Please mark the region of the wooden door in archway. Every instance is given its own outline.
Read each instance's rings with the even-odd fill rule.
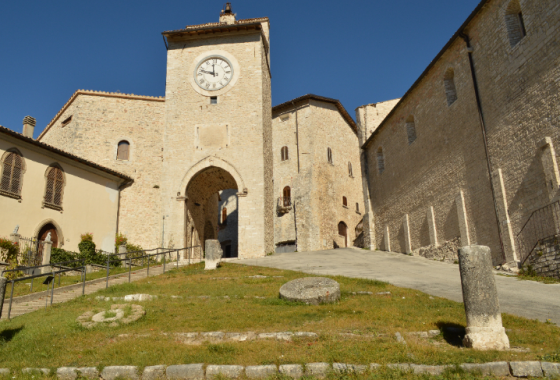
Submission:
[[[340,222],[338,225],[338,234],[344,238],[344,247],[347,247],[348,245],[347,230],[348,230],[346,225],[344,222]]]

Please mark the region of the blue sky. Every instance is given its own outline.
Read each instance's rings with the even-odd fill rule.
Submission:
[[[30,115],[37,119],[35,138],[39,134],[76,90],[85,89],[156,96],[163,96],[165,91],[166,52],[161,31],[179,29],[186,25],[216,22],[225,1],[207,0],[109,0],[86,1],[38,0],[0,1],[0,124],[21,133],[23,116]],[[384,0],[313,1],[307,0],[232,0],[232,6],[239,19],[269,16],[271,23],[272,105],[309,93],[339,99],[353,117],[356,106],[401,97],[417,78],[477,5],[480,0]]]

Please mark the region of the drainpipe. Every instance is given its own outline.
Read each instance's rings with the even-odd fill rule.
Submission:
[[[469,35],[462,33],[459,36],[465,41],[467,48],[471,73],[476,100],[479,118],[483,140],[486,158],[487,167],[492,196],[493,201],[497,227],[498,229],[498,234],[504,262],[505,262],[505,254],[501,232],[501,228],[499,219],[494,185],[492,179],[492,167],[489,154],[488,146],[487,131],[482,106],[476,72],[474,65],[473,54],[474,51],[471,45]]]

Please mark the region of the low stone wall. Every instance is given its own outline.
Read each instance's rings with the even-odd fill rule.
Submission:
[[[25,368],[20,371],[25,375],[50,376],[55,373],[59,380],[74,380],[78,378],[112,380],[121,379],[146,380],[169,379],[213,379],[217,377],[259,379],[265,379],[279,374],[299,380],[303,375],[324,378],[331,374],[339,375],[356,374],[363,374],[377,371],[384,366],[375,363],[364,365],[341,363],[308,363],[304,365],[296,364],[247,366],[233,365],[215,365],[193,364],[165,366],[161,365],[145,367],[142,373],[137,366],[107,366],[100,373],[96,367],[61,367],[52,372],[47,368]],[[541,362],[537,361],[509,362],[476,363],[467,363],[457,366],[462,370],[469,373],[501,377],[510,376],[521,378],[532,377],[555,377],[560,376],[560,363]],[[442,375],[447,369],[452,370],[456,367],[449,365],[422,365],[406,363],[386,364],[387,368],[397,371],[417,374]],[[0,377],[20,374],[4,368],[0,368]]]
[[[534,271],[534,273],[540,276],[552,277],[560,279],[560,235],[556,235],[556,236],[543,240],[540,243],[533,251],[530,256],[525,262],[524,267],[530,271]]]
[[[414,250],[413,253],[414,256],[419,256],[424,257],[430,259],[452,263],[458,262],[458,250],[460,247],[460,237],[455,238],[455,239],[444,242],[440,245],[437,246],[431,245]]]

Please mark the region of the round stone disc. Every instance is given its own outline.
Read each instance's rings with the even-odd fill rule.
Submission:
[[[310,305],[318,305],[322,303],[332,303],[340,300],[340,288],[339,283],[329,278],[317,277],[307,277],[293,280],[283,285],[280,289],[280,298],[292,301],[304,302]]]

